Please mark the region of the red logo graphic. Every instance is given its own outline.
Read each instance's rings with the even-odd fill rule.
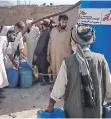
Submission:
[[[110,9],[109,13],[104,16],[103,21],[110,21],[111,19],[111,11]]]
[[[80,14],[78,15],[85,15],[88,14],[84,11],[80,11]]]

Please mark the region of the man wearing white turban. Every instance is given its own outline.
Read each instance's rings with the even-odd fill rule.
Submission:
[[[25,33],[24,39],[26,40],[27,46],[27,60],[28,64],[32,65],[33,57],[35,48],[40,34],[39,28],[34,25],[33,25],[31,29],[30,28],[26,34]],[[32,21],[33,23],[33,19],[29,19],[31,20],[26,20],[26,25],[29,25]]]

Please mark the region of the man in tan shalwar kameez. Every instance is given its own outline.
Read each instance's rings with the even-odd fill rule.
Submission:
[[[68,16],[66,15],[60,15],[59,18],[59,25],[56,27],[52,29],[50,36],[50,38],[48,50],[48,61],[51,57],[51,62],[53,74],[53,80],[55,83],[56,77],[56,76],[58,73],[62,62],[64,58],[65,57],[70,55],[71,53],[71,31],[67,28]]]

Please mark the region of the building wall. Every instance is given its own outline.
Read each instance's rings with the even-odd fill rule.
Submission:
[[[69,22],[68,23],[69,27],[73,27],[77,22],[78,13],[79,7],[77,7],[75,8],[67,13],[66,13],[69,17]]]

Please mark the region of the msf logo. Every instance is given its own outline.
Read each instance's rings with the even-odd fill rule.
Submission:
[[[80,12],[78,16],[78,19],[80,19],[88,13],[84,12],[86,11],[80,10]]]
[[[110,21],[111,19],[111,11],[110,9],[109,13],[104,16],[103,21]]]
[[[83,15],[83,16],[87,14],[85,11],[80,11],[79,16],[82,15]]]

